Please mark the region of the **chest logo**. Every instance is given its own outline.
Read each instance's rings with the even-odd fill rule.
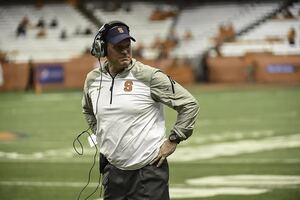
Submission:
[[[128,80],[124,82],[124,91],[127,92],[131,92],[132,91],[133,83],[131,80]]]

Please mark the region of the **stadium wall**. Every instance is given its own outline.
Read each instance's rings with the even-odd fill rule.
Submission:
[[[76,89],[82,89],[87,73],[92,70],[96,66],[98,66],[98,62],[95,58],[88,54],[86,54],[78,58],[74,58],[67,62],[59,62],[55,61],[47,62],[21,63],[23,64],[9,63],[3,64],[4,85],[0,86],[0,91],[18,91],[34,89],[38,93],[49,90]],[[178,82],[183,85],[193,84],[195,81],[194,73],[191,64],[184,62],[176,62],[167,59],[165,60],[138,60],[144,63],[159,68]]]
[[[23,90],[25,90],[28,82],[29,76],[29,65],[27,64],[4,63],[3,62],[2,66],[3,79],[3,83],[4,84],[0,85],[0,91]]]
[[[208,71],[208,76],[209,82],[216,82],[239,83],[253,82],[264,83],[300,83],[300,62],[299,55],[273,55],[269,53],[257,53],[251,54],[251,53],[241,57],[210,57],[207,59]]]
[[[12,63],[6,63],[2,65],[3,71],[3,76],[4,82],[2,86],[0,86],[0,91],[17,91],[29,89],[34,89],[37,93],[41,92],[45,90],[64,89],[79,89],[83,88],[84,81],[88,72],[92,70],[96,64],[96,59],[89,55],[84,55],[79,58],[74,58],[67,62],[50,62],[24,63],[20,64]]]

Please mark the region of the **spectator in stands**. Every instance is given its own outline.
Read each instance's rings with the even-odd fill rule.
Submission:
[[[132,58],[131,49],[131,40],[136,41],[129,34],[129,26],[117,21],[109,23],[101,29],[93,43],[92,54],[99,59],[106,57],[107,61],[99,68],[92,71],[88,74],[85,82],[82,103],[83,110],[87,123],[96,136],[100,150],[100,172],[103,173],[104,200],[130,199],[169,200],[169,170],[167,157],[175,151],[178,144],[192,135],[199,108],[197,101],[189,92],[157,68],[146,65]],[[177,111],[177,117],[170,134],[166,138],[163,110],[164,104]]]
[[[56,28],[58,25],[58,21],[56,17],[55,17],[51,20],[50,25],[51,28]]]
[[[224,33],[225,35],[225,39],[230,40],[232,40],[235,35],[235,30],[232,23],[230,22],[228,22],[225,27]]]
[[[178,13],[177,8],[173,9],[175,8],[161,8],[163,7],[159,5],[159,6],[156,7],[152,12],[150,16],[150,20],[154,20],[152,21],[159,20],[164,20],[170,17],[175,17]]]
[[[223,24],[223,23],[219,25],[219,31],[217,36],[216,37],[216,44],[219,45],[224,42],[228,40],[232,40],[235,34],[235,31],[232,23],[230,21],[229,23]]]
[[[47,34],[46,28],[44,26],[42,29],[41,27],[37,33],[36,37],[39,38],[45,38]]]
[[[132,53],[133,57],[140,58],[144,57],[143,56],[144,46],[142,42],[139,42],[135,48],[134,47]]]
[[[165,46],[168,50],[172,49],[178,44],[179,40],[179,38],[174,28],[173,27],[167,37],[166,41],[165,42]]]
[[[158,57],[157,58],[158,60],[165,59],[169,58],[169,49],[167,48],[163,45],[161,45],[158,50]]]
[[[226,28],[224,24],[220,24],[218,28],[218,32],[215,38],[215,42],[217,45],[222,43],[224,40],[226,36],[225,37],[226,33]]]
[[[65,40],[67,37],[67,32],[65,28],[64,27],[61,31],[60,35],[60,39],[63,40]]]
[[[193,37],[192,31],[189,29],[188,29],[184,32],[183,39],[183,40],[187,41],[192,39]]]
[[[44,28],[45,26],[45,21],[43,17],[40,17],[36,25],[36,27],[40,28]]]
[[[163,43],[163,42],[159,35],[157,35],[154,40],[153,44],[150,46],[154,49],[159,49]]]
[[[92,31],[90,27],[87,27],[84,32],[85,35],[91,35],[92,33]]]
[[[20,23],[17,28],[16,33],[16,35],[17,37],[22,36],[26,36],[27,30],[26,26],[24,26],[24,25]]]
[[[294,27],[291,27],[288,32],[287,34],[287,38],[290,45],[293,46],[295,45],[296,33],[296,31]]]
[[[29,18],[26,16],[24,16],[18,25],[16,32],[16,36],[18,37],[22,35],[25,36],[26,36],[27,30],[30,24]]]

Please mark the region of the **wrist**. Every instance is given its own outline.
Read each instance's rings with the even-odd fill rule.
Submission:
[[[172,133],[168,136],[170,137],[168,138],[170,142],[174,143],[179,144],[181,141],[180,137],[174,132],[170,132]]]

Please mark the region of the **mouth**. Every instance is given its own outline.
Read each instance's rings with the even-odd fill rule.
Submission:
[[[128,57],[124,57],[119,59],[122,61],[127,61],[131,59]]]

